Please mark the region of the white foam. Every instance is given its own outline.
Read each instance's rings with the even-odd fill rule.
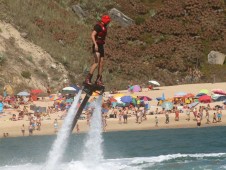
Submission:
[[[83,159],[84,163],[85,164],[89,167],[92,167],[92,170],[95,166],[96,168],[103,159],[102,142],[103,142],[102,133],[102,115],[101,111],[102,103],[102,96],[99,96],[94,105],[95,107],[94,111],[91,118],[90,130],[89,130],[86,142],[85,143],[85,147],[83,155]]]
[[[206,158],[211,157],[215,158],[226,157],[226,153],[211,153],[207,154],[203,153],[198,153],[200,154],[180,154],[162,155],[154,157],[140,157],[130,158],[110,159],[105,159],[100,162],[96,165],[91,168],[86,166],[88,165],[83,161],[74,161],[67,163],[62,163],[57,166],[57,170],[75,170],[73,169],[80,170],[91,170],[89,169],[96,170],[140,170],[144,168],[147,169],[147,168],[151,168],[152,166],[165,161],[181,158]],[[1,170],[28,170],[32,169],[33,170],[40,170],[42,167],[42,165],[32,164],[24,164],[26,165],[8,166],[0,167]],[[225,164],[220,167],[225,167]]]
[[[56,170],[58,165],[61,160],[64,153],[67,145],[68,143],[68,139],[70,135],[72,126],[73,120],[77,112],[78,108],[77,106],[82,92],[82,90],[80,90],[78,94],[76,96],[73,103],[68,111],[67,116],[66,116],[62,126],[53,145],[52,144],[52,148],[49,153],[48,156],[45,167],[42,169],[55,170]]]
[[[153,163],[158,163],[174,159],[181,158],[197,158],[214,157],[219,157],[226,156],[226,153],[213,153],[205,154],[207,153],[193,154],[183,154],[177,153],[179,154],[162,155],[154,157],[137,157],[131,158],[113,159],[109,159],[109,161],[117,162],[118,161],[123,161],[124,163],[128,163],[132,165],[133,164],[141,164],[146,162]]]

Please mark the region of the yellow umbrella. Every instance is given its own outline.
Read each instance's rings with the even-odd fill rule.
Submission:
[[[131,94],[132,95],[128,95],[131,96],[133,98],[137,98],[137,95]]]
[[[199,93],[209,94],[208,93],[210,92],[206,89],[202,89],[202,91],[201,89]]]
[[[116,94],[113,96],[114,98],[121,97],[125,96],[125,94],[119,93],[120,94]]]
[[[13,95],[14,92],[12,87],[9,85],[5,85],[4,88],[8,95]]]

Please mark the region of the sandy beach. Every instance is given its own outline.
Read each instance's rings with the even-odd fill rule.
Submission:
[[[197,128],[197,123],[192,113],[190,115],[191,118],[190,121],[186,120],[187,116],[185,113],[180,113],[179,121],[174,121],[175,115],[174,113],[169,113],[169,119],[170,119],[168,124],[165,123],[165,114],[151,115],[147,115],[147,120],[142,121],[140,124],[136,122],[135,116],[128,117],[128,124],[119,123],[118,118],[107,118],[106,132],[115,131],[141,130],[151,130],[171,128]],[[198,94],[201,89],[205,89],[209,90],[208,95],[211,95],[211,89],[222,89],[226,91],[226,83],[208,83],[206,84],[191,84],[172,86],[157,87],[156,89],[152,90],[144,89],[140,92],[133,93],[133,95],[142,96],[147,96],[153,99],[150,103],[151,106],[150,111],[154,111],[156,109],[157,105],[156,97],[161,97],[164,92],[164,94],[166,99],[173,98],[174,94],[178,92],[185,92],[194,94]],[[18,114],[18,110],[9,109],[5,109],[3,114],[0,114],[0,137],[3,137],[3,133],[8,133],[10,137],[15,137],[22,136],[21,127],[24,123],[25,127],[25,136],[28,136],[28,131],[29,121],[26,115],[23,120],[12,121],[8,119],[12,118],[12,114]],[[32,135],[52,135],[56,134],[54,131],[54,119],[58,119],[59,126],[59,130],[63,121],[59,118],[66,112],[55,112],[57,113],[50,114],[50,118],[46,117],[42,118],[41,131],[35,130]],[[207,124],[206,123],[205,113],[201,122],[201,127],[220,126],[226,126],[226,110],[222,110],[222,122],[212,123],[214,110],[210,110],[210,119],[211,123]],[[83,133],[88,131],[89,127],[86,120],[79,120],[78,123],[80,131],[79,133]],[[52,101],[46,99],[42,101],[33,102],[38,106],[46,107],[54,105]],[[209,106],[213,107],[216,105],[222,105],[222,102],[212,102]],[[158,118],[158,127],[155,126],[155,116],[159,117]],[[130,94],[127,90],[121,91],[118,93]],[[207,106],[207,104],[200,103],[200,104],[196,106],[197,108],[200,106]],[[75,128],[73,133],[77,133]],[[20,109],[24,108],[20,105]],[[108,96],[108,93],[105,94]]]

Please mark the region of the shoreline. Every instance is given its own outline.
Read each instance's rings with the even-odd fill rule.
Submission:
[[[104,132],[104,131],[102,132],[103,134],[107,133],[118,132],[139,131],[151,131],[166,130],[170,130],[187,129],[196,129],[213,128],[222,127],[226,127],[226,125],[223,124],[223,125],[204,126],[199,127],[195,126],[179,127],[172,127],[168,128],[170,127],[153,128],[134,129],[115,130],[111,130]],[[46,136],[57,136],[57,134],[51,133],[49,134],[35,134],[31,136],[27,135],[23,136],[19,135],[17,136],[1,137],[0,138],[0,139],[15,138],[24,138],[29,137]],[[70,135],[75,135],[86,134],[89,132],[87,131],[83,131],[79,133],[74,132]]]
[[[186,116],[181,116],[181,120],[178,122],[173,121],[172,119],[170,124],[165,124],[164,119],[164,115],[159,115],[159,126],[155,128],[154,122],[154,118],[151,118],[155,116],[156,115],[148,115],[148,120],[144,121],[140,124],[135,123],[135,118],[133,117],[127,121],[129,121],[128,125],[123,123],[121,124],[118,123],[118,119],[108,120],[107,118],[107,124],[106,131],[103,130],[103,133],[114,132],[123,132],[134,131],[163,130],[172,129],[170,130],[177,129],[189,129],[218,127],[222,127],[226,126],[226,122],[224,118],[221,122],[206,124],[204,119],[200,127],[197,127],[197,125],[196,121],[192,120],[189,122],[183,118],[186,118]],[[41,131],[39,131],[35,130],[32,136],[28,136],[28,130],[25,130],[25,135],[24,137],[43,136],[57,136],[57,134],[53,132],[55,131],[51,123],[51,127],[48,122],[45,122],[45,123],[42,127]],[[73,131],[73,135],[78,134],[84,134],[88,132],[89,128],[87,124],[86,125],[86,120],[81,120],[77,122],[79,123],[80,132],[78,133],[77,133],[75,128]],[[8,130],[9,136],[7,137],[0,136],[0,139],[5,138],[12,138],[23,137],[22,134],[20,130],[15,130],[15,127],[19,127],[17,125],[10,130]],[[63,121],[59,121],[59,132],[61,127]],[[3,131],[1,130],[0,130],[1,133]]]

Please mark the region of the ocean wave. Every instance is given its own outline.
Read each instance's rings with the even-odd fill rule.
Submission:
[[[142,157],[126,158],[110,159],[106,159],[101,162],[93,167],[92,166],[92,170],[106,170],[104,169],[113,170],[139,170],[143,169],[150,168],[161,163],[168,161],[176,160],[178,164],[179,162],[184,163],[186,164],[191,161],[195,161],[192,159],[196,159],[213,158],[213,159],[220,158],[226,158],[226,153],[205,153],[187,154],[183,154],[177,153],[179,154],[159,155],[161,156],[149,157]],[[85,163],[86,162],[78,161],[71,161],[73,162],[63,163],[58,166],[57,170],[90,170],[90,166],[89,168]],[[44,165],[38,164],[23,164],[25,165],[20,165],[8,166],[0,167],[1,170],[31,170],[29,169],[36,170],[44,170]],[[182,161],[180,160],[183,159]]]
[[[138,157],[130,158],[114,159],[108,159],[112,161],[117,161],[130,162],[138,164],[145,162],[159,163],[162,162],[174,159],[183,158],[197,158],[214,157],[225,157],[226,155],[226,153],[204,153],[188,154],[183,154],[178,153],[178,154],[161,155],[160,156],[152,157]]]

